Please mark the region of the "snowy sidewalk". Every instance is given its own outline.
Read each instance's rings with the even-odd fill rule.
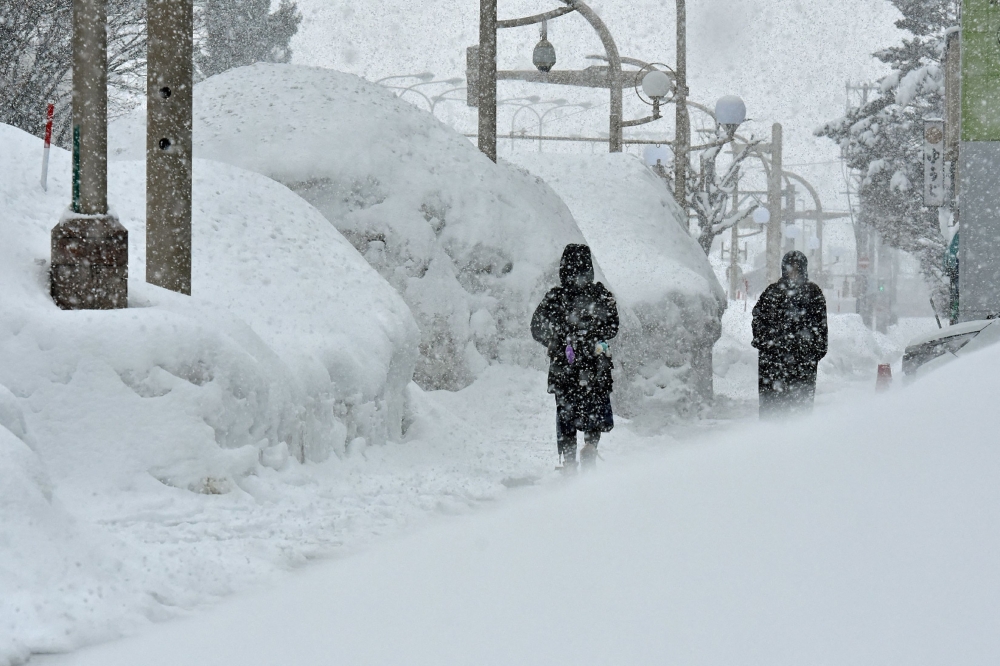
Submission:
[[[302,570],[278,586],[233,598],[195,618],[159,625],[133,638],[38,661],[41,666],[173,666],[190,662],[248,666],[350,664],[418,665],[685,664],[689,666],[736,664],[995,664],[1000,655],[995,619],[1000,613],[1000,575],[994,562],[1000,521],[1000,455],[994,442],[999,419],[990,407],[997,386],[1000,352],[993,348],[973,359],[961,359],[907,389],[873,397],[858,395],[835,408],[820,409],[812,417],[781,424],[750,424],[700,443],[635,454],[573,483],[526,491],[495,507],[379,544],[362,554]],[[461,393],[432,416],[451,420],[451,407],[463,407],[471,419],[508,410],[523,436],[532,437],[544,411],[525,392],[538,378],[522,373],[504,378],[511,390]],[[541,469],[530,453],[521,461],[508,460],[507,471]],[[469,479],[474,463],[448,473]]]
[[[307,562],[353,555],[383,539],[417,531],[439,521],[443,515],[468,514],[512,495],[531,494],[523,485],[556,486],[553,399],[545,391],[545,373],[508,366],[492,366],[477,382],[460,392],[424,392],[411,383],[405,442],[364,448],[350,447],[346,458],[302,465],[290,460],[278,472],[262,465],[256,474],[239,479],[231,492],[218,495],[199,494],[161,484],[151,477],[143,485],[110,489],[89,481],[87,474],[55,479],[55,501],[71,509],[76,519],[71,534],[56,536],[52,549],[94,544],[91,552],[80,555],[102,563],[85,570],[99,575],[56,570],[42,588],[28,590],[20,597],[0,599],[0,626],[10,626],[10,639],[0,636],[0,665],[25,656],[25,637],[34,651],[69,651],[86,644],[146,631],[149,623],[197,611],[235,593],[274,585]],[[603,469],[610,472],[649,449],[680,446],[673,436],[698,444],[754,427],[752,403],[736,395],[728,411],[704,422],[670,429],[671,436],[641,437],[620,420],[617,428],[602,439]],[[846,354],[860,346],[848,340],[838,341],[832,363],[844,374],[820,380],[819,412],[834,409],[837,403],[874,391],[873,381],[850,375],[857,359]],[[728,385],[752,392],[754,382],[745,352],[730,363]],[[739,335],[741,323],[735,316],[727,326]],[[719,347],[724,354],[738,343],[723,341]],[[42,427],[28,413],[29,428]]]
[[[56,483],[55,501],[72,508],[76,529],[95,547],[91,557],[112,558],[101,569],[104,578],[78,577],[67,571],[53,572],[60,594],[0,600],[0,626],[11,626],[9,637],[0,637],[0,665],[25,656],[22,641],[28,636],[33,650],[61,651],[142,631],[145,625],[196,610],[235,593],[273,584],[309,561],[353,554],[383,537],[400,535],[434,522],[439,516],[465,513],[494,502],[525,485],[558,482],[554,441],[554,410],[543,372],[500,366],[490,368],[479,381],[461,392],[424,392],[412,384],[405,442],[350,450],[346,458],[302,465],[290,460],[280,472],[262,466],[256,474],[237,480],[238,486],[225,494],[200,494],[163,485],[152,479],[146,486],[111,490],[88,486],[85,475]],[[646,442],[621,426],[602,440],[604,458],[612,459]],[[75,548],[80,539],[66,535],[66,546]]]

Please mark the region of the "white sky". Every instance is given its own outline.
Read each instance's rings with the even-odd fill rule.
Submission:
[[[844,112],[846,81],[873,80],[885,71],[869,54],[900,39],[893,23],[898,14],[887,0],[688,0],[689,85],[693,99],[710,106],[723,94],[739,94],[746,102],[751,120],[741,130],[768,138],[773,121],[784,125],[786,167],[803,175],[819,189],[826,210],[847,210],[843,176],[836,146],[811,134],[816,127]],[[465,76],[465,47],[478,41],[478,6],[477,0],[386,0],[361,4],[348,0],[297,0],[304,19],[293,44],[294,62],[350,71],[373,80],[390,75],[432,71],[441,79]],[[592,0],[591,5],[608,24],[623,55],[674,65],[675,61],[675,6],[672,0]],[[594,102],[594,107],[561,120],[559,111],[549,115],[545,132],[597,134],[606,130],[607,92],[515,83],[501,83],[500,98],[537,95],[545,99]],[[578,68],[591,63],[584,56],[604,52],[595,34],[582,18],[573,14],[551,22],[548,36],[557,49],[558,68]],[[500,68],[531,68],[531,51],[538,38],[536,27],[501,32]],[[463,131],[475,131],[475,113],[461,102],[440,103],[437,115]],[[500,18],[538,13],[559,5],[555,0],[500,0]],[[666,118],[630,135],[672,138],[672,109],[667,109]],[[828,244],[854,242],[844,223],[827,226]],[[630,91],[626,91],[626,117],[633,118],[649,113]],[[544,147],[552,152],[602,150],[601,145],[563,144]],[[533,133],[537,128],[535,116],[522,111],[515,126]],[[500,111],[499,133],[510,132],[513,106]],[[420,87],[429,94],[437,94],[454,85]],[[501,141],[500,154],[510,151],[511,141]],[[534,145],[516,143],[517,150],[535,150]]]

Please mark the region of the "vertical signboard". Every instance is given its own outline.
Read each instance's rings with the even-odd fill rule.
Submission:
[[[959,200],[961,208],[961,241],[959,263],[961,293],[959,318],[963,321],[982,319],[1000,314],[1000,208],[995,204],[1000,198],[1000,40],[1000,4],[995,0],[962,0],[961,87],[961,133],[959,181]]]
[[[924,120],[924,153],[923,157],[924,177],[924,206],[939,207],[945,204],[944,149],[944,121],[936,120]]]

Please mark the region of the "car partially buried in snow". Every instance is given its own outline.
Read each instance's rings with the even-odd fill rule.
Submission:
[[[948,327],[910,341],[905,349],[902,362],[902,369],[906,379],[912,379],[918,376],[922,376],[940,366],[963,356],[1000,341],[1000,320],[991,319],[965,322]]]

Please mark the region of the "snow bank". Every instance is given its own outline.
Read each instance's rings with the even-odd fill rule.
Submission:
[[[144,164],[119,162],[110,168],[110,201],[130,233],[130,308],[116,311],[60,311],[48,296],[49,233],[69,200],[70,158],[65,151],[53,149],[47,194],[36,183],[42,141],[0,124],[0,284],[4,284],[0,334],[0,665],[22,657],[25,651],[57,650],[120,634],[151,617],[165,616],[164,608],[228,591],[210,579],[173,577],[118,559],[126,550],[100,527],[76,522],[81,513],[101,522],[128,506],[154,512],[180,497],[245,496],[244,486],[269,468],[286,468],[289,457],[316,460],[344,452],[347,441],[376,442],[399,438],[407,388],[416,358],[417,330],[404,302],[317,211],[278,183],[224,164],[196,161],[194,175],[194,297],[181,296],[144,283]],[[166,557],[163,570],[176,572],[176,564]]]
[[[750,424],[695,446],[665,448],[552,493],[534,493],[488,514],[459,519],[370,552],[305,571],[281,588],[231,601],[203,616],[156,627],[146,635],[53,660],[44,666],[170,666],[181,663],[216,662],[255,666],[293,661],[303,666],[332,663],[397,664],[686,664],[692,666],[838,664],[962,664],[988,666],[1000,660],[1000,574],[995,561],[1000,523],[1000,451],[995,442],[1000,420],[994,406],[1000,371],[1000,348],[994,347],[948,365],[907,390],[876,396],[869,392],[804,420],[780,424]]]
[[[196,161],[194,183],[193,298],[185,298],[144,284],[144,164],[111,164],[109,201],[130,233],[130,309],[125,311],[61,313],[50,303],[45,282],[49,230],[68,200],[68,154],[54,151],[49,192],[43,193],[22,165],[36,162],[40,149],[35,138],[2,126],[6,238],[16,239],[2,248],[5,283],[12,285],[6,299],[0,344],[11,359],[0,372],[17,395],[31,395],[50,382],[67,383],[82,363],[105,362],[138,397],[162,397],[173,391],[207,391],[196,400],[218,443],[227,449],[263,441],[322,457],[342,447],[345,436],[364,436],[374,441],[398,438],[405,391],[415,359],[415,326],[403,302],[316,210],[282,186],[261,176],[218,163]],[[43,350],[31,350],[42,339]]]
[[[260,64],[228,71],[195,86],[195,155],[236,165],[277,179],[318,208],[398,291],[415,314],[421,330],[420,356],[415,377],[424,388],[456,388],[466,385],[491,361],[541,364],[544,351],[530,339],[527,320],[546,289],[555,283],[558,258],[565,243],[583,241],[574,219],[559,198],[539,180],[513,167],[492,164],[465,138],[422,111],[394,97],[391,91],[354,76],[324,69],[284,65]],[[144,112],[140,111],[111,128],[112,155],[140,155],[144,145]]]
[[[155,617],[157,602],[145,591],[142,573],[122,560],[111,541],[89,534],[52,495],[52,482],[40,457],[20,438],[5,427],[0,427],[0,591],[0,664],[24,663],[33,650],[70,650],[82,643],[111,638],[136,627],[136,618]]]
[[[720,319],[727,302],[703,251],[686,231],[686,220],[664,183],[639,160],[627,154],[578,155],[518,154],[516,160],[548,183],[567,203],[600,263],[620,304],[637,316],[640,328],[634,331],[624,330],[618,349],[625,381],[616,385],[617,401],[627,414],[662,415],[687,409],[700,391],[702,395],[712,395],[711,349],[721,332]]]

